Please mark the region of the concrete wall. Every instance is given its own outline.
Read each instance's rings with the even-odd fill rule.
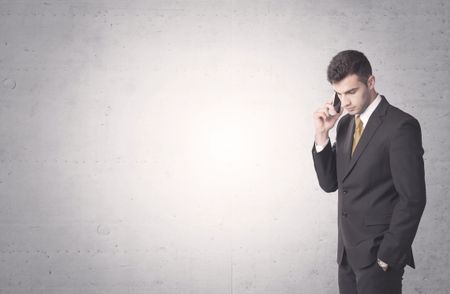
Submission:
[[[336,193],[328,195],[319,189],[312,163],[313,111],[333,95],[324,70],[335,53],[348,48],[364,51],[372,63],[377,80],[376,89],[392,103],[418,118],[422,125],[425,154],[428,203],[414,245],[417,269],[405,268],[404,293],[448,293],[450,269],[449,254],[449,128],[450,113],[449,2],[444,0],[420,1],[246,1],[150,1],[0,0],[0,293],[98,293],[193,293],[197,294],[246,293],[337,293],[336,243],[337,239]]]

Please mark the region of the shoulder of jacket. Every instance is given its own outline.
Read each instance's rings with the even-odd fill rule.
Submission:
[[[396,122],[396,124],[401,125],[405,123],[411,123],[419,124],[418,120],[412,115],[402,110],[395,106],[391,105],[389,105],[387,115],[390,119],[391,120]]]

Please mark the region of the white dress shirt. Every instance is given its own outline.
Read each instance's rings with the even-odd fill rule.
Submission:
[[[381,101],[381,97],[378,93],[376,97],[372,102],[359,116],[363,124],[363,131],[367,124],[370,117],[378,105]],[[325,147],[328,143],[330,139],[328,138],[325,144],[321,145],[315,144],[315,148],[317,153],[321,152]]]

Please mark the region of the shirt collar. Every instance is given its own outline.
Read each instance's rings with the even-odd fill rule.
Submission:
[[[381,97],[378,93],[376,97],[371,103],[359,116],[362,122],[364,127],[366,126],[369,119],[371,115],[374,111],[378,105],[381,101]]]

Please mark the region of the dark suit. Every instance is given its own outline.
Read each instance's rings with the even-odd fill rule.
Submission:
[[[385,97],[381,95],[381,101],[370,117],[352,157],[351,152],[355,124],[353,115],[346,114],[338,122],[336,132],[336,143],[329,142],[322,152],[317,153],[314,145],[312,151],[315,168],[320,186],[326,192],[338,191],[338,241],[337,262],[341,265],[344,255],[344,249],[349,262],[355,269],[363,268],[376,262],[377,258],[387,263],[393,269],[402,270],[406,264],[415,269],[415,265],[411,247],[426,203],[426,191],[425,187],[423,153],[420,125],[414,117],[389,104]]]

